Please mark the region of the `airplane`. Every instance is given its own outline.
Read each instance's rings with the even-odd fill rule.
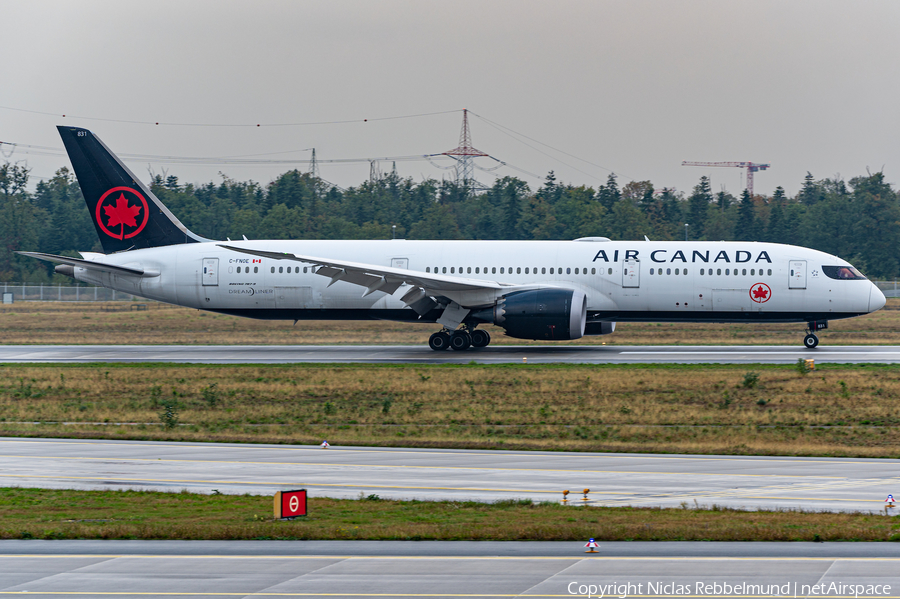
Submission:
[[[57,264],[56,272],[88,283],[166,303],[222,314],[262,319],[307,320],[386,320],[438,324],[441,328],[429,337],[431,350],[483,348],[491,342],[490,334],[478,325],[495,324],[511,338],[550,341],[563,341],[613,333],[618,322],[808,323],[803,346],[813,350],[819,342],[816,332],[828,327],[828,321],[868,314],[885,306],[885,295],[851,264],[835,256],[812,249],[776,243],[708,241],[613,241],[604,237],[587,237],[569,241],[295,240],[209,240],[189,231],[162,203],[90,130],[60,125],[60,133],[105,253],[81,252],[81,259],[28,251],[18,253]]]

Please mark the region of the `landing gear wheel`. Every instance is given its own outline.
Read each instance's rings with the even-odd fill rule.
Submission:
[[[456,351],[463,351],[469,348],[472,344],[472,340],[468,332],[462,330],[453,332],[450,336],[450,347]]]
[[[813,349],[817,347],[819,340],[817,336],[812,333],[810,333],[805,336],[804,341],[804,346],[808,349]]]
[[[439,332],[431,335],[429,339],[429,346],[432,350],[439,351],[448,349],[450,345],[450,335],[445,332]]]
[[[482,348],[487,346],[490,342],[490,336],[488,332],[481,330],[474,330],[471,334],[472,346],[476,348]]]

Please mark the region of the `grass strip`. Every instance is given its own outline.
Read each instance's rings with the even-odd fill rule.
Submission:
[[[787,455],[897,458],[900,454],[900,416],[895,408],[900,392],[900,366],[822,366],[810,373],[793,366],[559,365],[497,365],[432,366],[414,365],[88,365],[0,365],[0,435],[187,441],[317,444],[324,438],[337,445],[757,455]]]
[[[675,509],[573,506],[517,500],[489,504],[474,502],[389,501],[373,495],[361,500],[310,498],[308,517],[279,521],[272,519],[272,497],[244,495],[214,495],[137,491],[88,491],[0,488],[0,539],[138,539],[233,540],[408,540],[585,541],[589,538],[605,541],[639,540],[650,541],[900,541],[900,518],[858,513],[832,513],[793,511],[741,511],[713,506],[708,509]]]

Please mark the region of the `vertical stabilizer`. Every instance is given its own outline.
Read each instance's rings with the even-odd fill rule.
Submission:
[[[89,130],[75,127],[59,126],[58,128],[105,253],[111,253],[134,249],[207,241],[188,230],[136,176]]]

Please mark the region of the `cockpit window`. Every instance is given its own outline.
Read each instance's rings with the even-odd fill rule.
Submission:
[[[866,277],[855,268],[851,266],[823,266],[822,269],[824,274],[831,279],[850,280],[866,279]]]

